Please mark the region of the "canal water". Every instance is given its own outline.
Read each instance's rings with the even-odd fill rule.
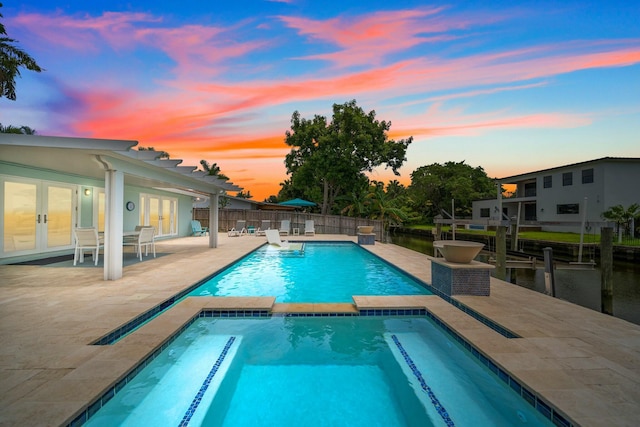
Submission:
[[[602,301],[601,296],[601,272],[597,265],[594,269],[578,270],[569,266],[558,263],[554,272],[556,288],[556,297],[601,312]],[[636,324],[640,325],[640,265],[620,262],[614,262],[613,273],[613,298],[612,303],[614,316]],[[537,270],[518,268],[507,268],[507,281],[512,283],[538,292],[545,293],[545,288],[543,263],[539,261]],[[431,241],[421,236],[402,234],[391,234],[392,243],[433,256],[433,245]],[[478,259],[484,262],[488,257],[488,253],[481,253]]]

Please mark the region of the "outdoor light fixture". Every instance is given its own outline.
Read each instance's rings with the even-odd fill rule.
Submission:
[[[85,188],[84,191],[85,196],[87,196],[91,195],[91,190],[89,188]]]

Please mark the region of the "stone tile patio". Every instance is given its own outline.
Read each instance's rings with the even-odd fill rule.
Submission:
[[[272,298],[191,298],[180,303],[114,345],[93,347],[92,342],[203,278],[225,267],[265,242],[264,238],[247,237],[230,238],[225,234],[219,234],[219,248],[209,249],[205,238],[192,237],[159,242],[157,251],[168,254],[155,259],[147,258],[124,268],[124,278],[117,281],[103,282],[101,268],[37,266],[0,266],[0,426],[65,425],[203,308],[260,308],[272,306],[274,312],[317,310],[354,311],[349,305],[307,307],[296,304],[274,304]],[[510,340],[437,296],[401,297],[359,297],[355,299],[360,308],[422,306],[517,379],[526,384],[579,426],[635,426],[640,418],[640,326],[491,278],[490,297],[458,296],[456,300],[522,337]],[[401,247],[378,242],[365,248],[426,282],[431,283],[430,257]],[[350,236],[317,235],[313,237],[295,236],[300,240],[356,240]]]

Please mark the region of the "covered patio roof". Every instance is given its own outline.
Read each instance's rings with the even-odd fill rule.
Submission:
[[[125,184],[145,187],[180,190],[196,195],[206,195],[222,191],[241,191],[242,187],[236,186],[231,182],[219,179],[197,170],[197,166],[183,166],[181,159],[157,159],[161,152],[151,151],[139,151],[132,148],[138,145],[138,141],[43,136],[10,134],[0,134],[0,158],[5,162],[63,173],[71,175],[104,180],[105,165],[115,165],[125,173]]]
[[[138,141],[10,134],[0,134],[0,164],[52,171],[60,174],[103,181],[105,188],[106,207],[105,218],[105,280],[114,280],[122,277],[122,255],[123,209],[124,185],[152,188],[197,197],[208,197],[216,207],[218,196],[228,191],[241,191],[242,187],[197,170],[197,166],[183,166],[181,159],[158,159],[160,153],[155,151],[139,151],[133,148],[138,145]],[[210,222],[213,230],[217,229],[218,212],[214,208],[210,213]],[[213,232],[210,236],[210,247],[217,247],[217,233]]]

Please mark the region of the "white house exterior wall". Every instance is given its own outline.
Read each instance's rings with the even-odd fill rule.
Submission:
[[[600,227],[604,225],[604,221],[600,214],[614,205],[622,205],[626,207],[634,203],[640,203],[640,159],[625,159],[606,158],[525,174],[499,180],[503,184],[517,184],[516,196],[502,200],[503,208],[507,209],[509,218],[514,218],[518,211],[518,204],[522,203],[520,223],[538,225],[547,231],[557,231],[580,232],[586,198],[587,213],[585,218],[590,227],[589,232],[599,233]],[[497,219],[498,211],[498,199],[473,201],[473,220],[481,222],[487,219]],[[577,213],[558,213],[558,205],[580,205]],[[593,182],[582,184],[582,172],[593,168]],[[535,180],[535,195],[525,195],[525,184]],[[573,174],[572,185],[563,185],[563,174],[570,172]],[[529,209],[529,216],[525,220],[525,208],[527,204],[531,206],[535,203],[535,219],[531,218],[533,207]],[[550,188],[544,188],[544,176],[551,176],[552,184]],[[491,213],[490,218],[482,217],[480,211],[489,208]]]

